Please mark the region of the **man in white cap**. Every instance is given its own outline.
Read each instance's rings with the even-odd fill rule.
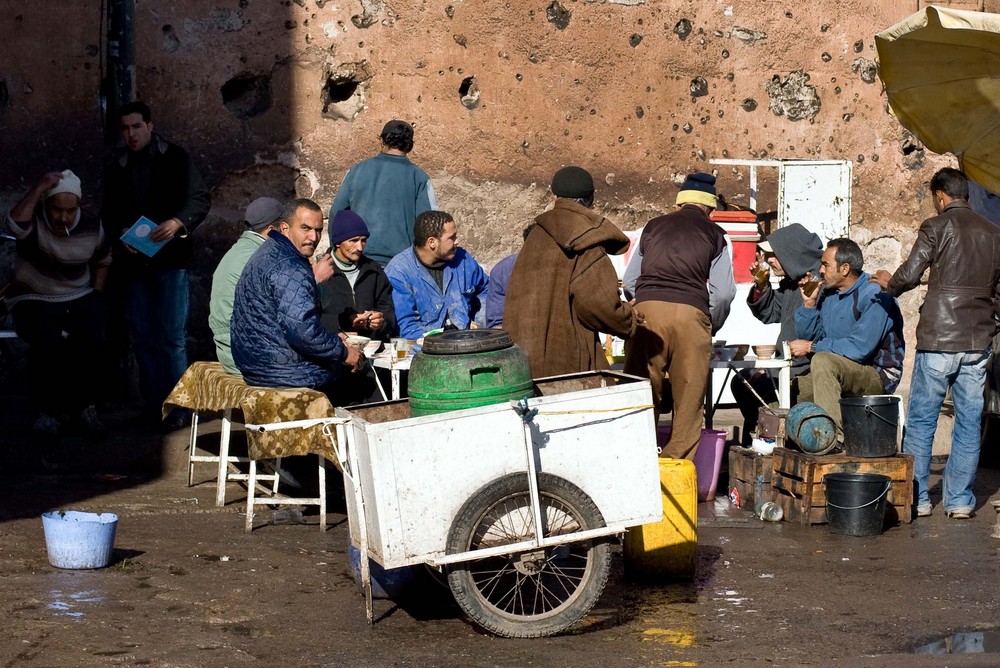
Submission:
[[[701,408],[706,389],[713,333],[722,327],[736,293],[730,253],[723,230],[709,219],[709,213],[717,207],[715,176],[703,173],[692,173],[684,180],[676,199],[676,210],[648,222],[639,241],[641,262],[634,292],[636,308],[644,314],[645,321],[626,344],[625,372],[650,378],[652,387],[655,415],[659,417],[665,375],[669,375],[669,383],[673,398],[672,438],[664,448],[664,455],[673,458],[693,458],[699,444],[702,424]]]
[[[268,197],[262,197],[253,201],[246,209],[244,223],[247,228],[222,258],[213,275],[210,303],[209,324],[212,331],[218,360],[229,373],[241,375],[232,358],[231,346],[231,322],[236,286],[244,267],[256,250],[266,241],[267,235],[271,230],[276,230],[283,213],[283,206],[278,200]]]
[[[72,171],[45,173],[2,221],[3,230],[17,239],[14,279],[6,294],[8,304],[12,305],[16,334],[29,345],[30,396],[38,415],[34,425],[36,431],[53,436],[57,435],[64,420],[74,417],[88,433],[101,434],[105,429],[98,418],[95,405],[100,393],[101,368],[107,312],[102,292],[111,258],[110,249],[98,217],[80,208],[81,181]]]

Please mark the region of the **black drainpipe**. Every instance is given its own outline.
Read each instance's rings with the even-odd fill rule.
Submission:
[[[107,18],[108,22],[107,45],[107,55],[108,63],[103,84],[102,99],[105,116],[105,139],[110,144],[116,143],[119,134],[117,111],[121,105],[134,99],[135,95],[135,53],[134,49],[135,37],[134,29],[135,7],[135,0],[107,0]]]

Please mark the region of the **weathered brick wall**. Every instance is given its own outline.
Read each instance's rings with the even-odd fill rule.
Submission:
[[[818,0],[814,2],[606,0],[343,0],[231,1],[164,0],[138,3],[135,22],[138,95],[153,105],[156,127],[189,149],[216,190],[214,215],[206,226],[201,281],[235,233],[240,210],[255,196],[300,194],[328,204],[349,165],[377,151],[377,135],[387,118],[406,118],[418,128],[412,158],[432,175],[442,206],[458,216],[464,243],[488,266],[518,246],[522,225],[546,205],[549,176],[563,164],[575,163],[591,169],[599,183],[598,206],[624,228],[633,228],[672,204],[677,179],[690,170],[711,170],[710,158],[825,158],[854,160],[852,235],[866,248],[870,266],[894,266],[908,249],[919,222],[933,211],[924,191],[933,170],[954,160],[928,154],[888,113],[874,65],[873,34],[917,10],[923,2],[891,0]],[[57,18],[48,3],[22,3],[0,16],[0,38],[10,56],[0,63],[1,204],[10,204],[36,173],[56,167],[70,167],[82,175],[90,204],[99,197],[102,116],[98,96],[105,48],[99,2],[61,2]],[[736,202],[747,201],[747,183],[729,167],[719,170],[720,188]],[[1000,0],[950,3],[958,8],[999,11]],[[912,325],[920,295],[903,299]],[[765,176],[760,198],[773,197],[774,183]]]

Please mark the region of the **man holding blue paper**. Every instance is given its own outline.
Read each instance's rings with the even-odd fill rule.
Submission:
[[[186,324],[188,313],[188,267],[192,254],[191,232],[207,215],[211,203],[208,189],[185,150],[154,133],[149,106],[137,101],[124,104],[119,111],[120,129],[124,145],[115,150],[105,170],[102,218],[110,238],[119,239],[144,216],[149,220],[148,240],[165,243],[158,250],[146,249],[145,253],[123,242],[115,245],[115,271],[124,284],[128,324],[138,364],[144,416],[158,421],[163,401],[187,367]],[[185,424],[186,416],[174,413],[163,423],[166,428],[179,428]]]

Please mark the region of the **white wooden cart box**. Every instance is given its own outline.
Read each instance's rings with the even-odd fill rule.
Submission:
[[[370,557],[388,569],[421,563],[442,564],[461,560],[447,557],[446,546],[453,522],[463,504],[494,479],[532,469],[564,478],[584,492],[596,504],[607,527],[593,535],[621,534],[627,527],[661,521],[662,505],[649,381],[616,372],[593,372],[535,380],[539,396],[527,400],[525,407],[538,413],[526,424],[512,402],[412,418],[406,400],[352,409],[337,408],[337,417],[351,420],[345,425],[350,453],[342,454],[348,465],[356,461],[357,471],[347,471],[359,481]],[[352,485],[345,486],[352,542],[360,545],[359,503]],[[527,441],[529,432],[535,467],[529,467]]]

